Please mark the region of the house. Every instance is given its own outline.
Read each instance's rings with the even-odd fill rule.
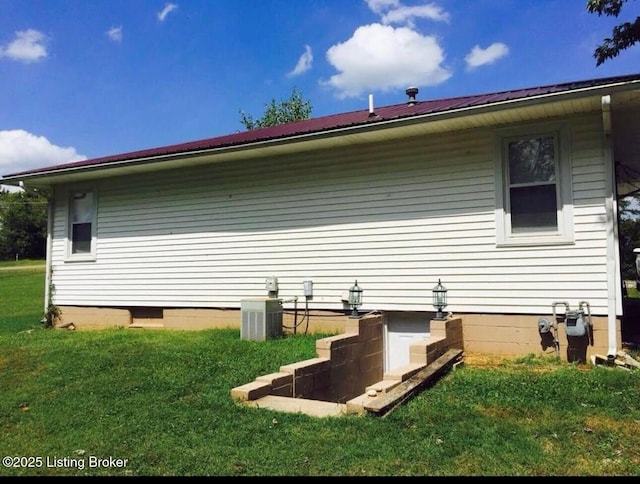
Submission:
[[[45,308],[50,302],[62,311],[61,321],[79,329],[115,326],[190,329],[241,325],[242,301],[280,300],[284,331],[341,331],[349,318],[348,291],[356,282],[363,292],[358,314],[381,314],[385,322],[385,366],[402,364],[402,348],[427,335],[435,312],[431,292],[440,281],[446,289],[445,317],[460,317],[466,352],[518,355],[556,352],[569,358],[570,339],[579,338],[583,357],[595,354],[615,355],[621,347],[622,288],[618,248],[616,164],[640,165],[640,73],[446,99],[422,100],[414,87],[399,104],[361,110],[213,138],[9,174],[0,182],[50,191]]]

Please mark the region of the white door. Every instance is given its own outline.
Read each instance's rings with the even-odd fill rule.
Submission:
[[[385,333],[385,360],[384,371],[388,371],[409,364],[410,360],[410,346],[412,342],[427,338],[429,334],[427,321],[420,321],[415,319],[401,318],[396,319],[390,316],[387,321]]]

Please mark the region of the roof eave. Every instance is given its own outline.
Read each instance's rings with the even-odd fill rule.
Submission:
[[[253,151],[256,156],[313,149],[324,141],[330,141],[345,134],[362,135],[362,142],[366,141],[367,135],[388,129],[428,122],[436,123],[454,118],[461,118],[511,109],[516,109],[543,103],[557,102],[636,89],[640,86],[640,80],[615,83],[512,99],[474,106],[470,106],[442,111],[352,125],[258,141],[246,142],[241,144],[192,150],[145,157],[136,157],[102,164],[61,167],[35,173],[26,173],[11,175],[0,179],[1,184],[18,186],[22,184],[42,188],[58,183],[95,177],[97,171],[107,176],[115,176],[123,174],[176,167],[188,160],[200,160],[204,162],[224,161],[238,157],[246,158],[246,153]]]

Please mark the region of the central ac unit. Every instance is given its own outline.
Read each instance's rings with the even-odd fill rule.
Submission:
[[[262,341],[282,337],[283,332],[282,311],[282,304],[280,299],[274,298],[257,298],[255,299],[247,299],[241,300],[241,339],[246,340],[255,340]]]

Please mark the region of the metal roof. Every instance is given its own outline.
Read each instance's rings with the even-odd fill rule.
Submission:
[[[153,158],[201,152],[207,150],[245,146],[249,148],[252,144],[313,134],[326,133],[337,130],[362,126],[374,127],[379,124],[437,114],[448,113],[504,103],[511,101],[519,101],[563,93],[578,92],[604,86],[612,86],[634,82],[640,82],[640,74],[629,75],[578,81],[498,92],[432,100],[417,101],[413,104],[408,102],[375,108],[373,114],[367,109],[325,116],[269,127],[177,144],[56,165],[5,175],[5,179],[63,171],[71,169],[101,168],[124,161],[148,160]]]

